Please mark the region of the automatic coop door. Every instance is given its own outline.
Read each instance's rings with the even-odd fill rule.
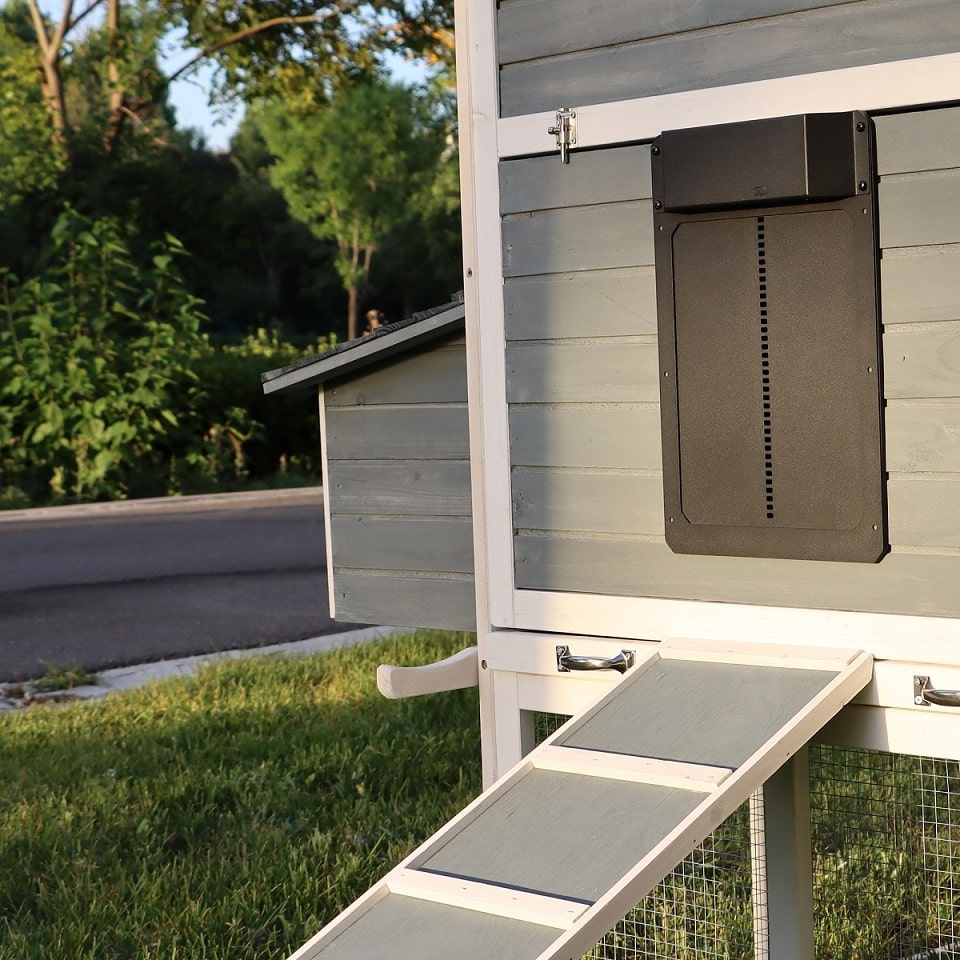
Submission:
[[[886,545],[882,446],[874,151],[870,121],[863,113],[807,115],[666,132],[652,146],[656,271],[658,305],[666,540],[676,553],[871,562],[881,559]]]

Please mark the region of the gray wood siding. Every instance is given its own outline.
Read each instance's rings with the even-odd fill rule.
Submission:
[[[337,572],[335,583],[337,619],[344,622],[357,622],[406,627],[428,627],[434,629],[475,630],[475,602],[473,577],[449,578],[398,575],[394,573],[344,571]]]
[[[453,629],[474,629],[475,611],[464,340],[460,338],[409,354],[396,355],[388,362],[327,384],[323,396],[327,441],[326,495],[330,527],[336,615],[342,621]]]
[[[556,172],[543,177],[541,158],[505,161],[505,259],[512,265],[505,283],[507,381],[514,513],[516,581],[520,588],[635,596],[656,596],[952,616],[960,615],[960,389],[960,108],[878,118],[877,127],[881,180],[879,195],[883,256],[881,267],[886,448],[891,553],[879,564],[842,564],[679,556],[665,546],[660,469],[659,392],[650,218],[636,216],[630,230],[629,214],[649,205],[649,183],[637,183],[634,171],[647,170],[644,146],[621,147],[616,158],[577,153],[567,169],[550,157]],[[595,213],[578,253],[576,239],[564,238],[563,266],[554,272],[543,251],[526,249],[544,241],[547,223],[569,225],[586,210]],[[564,170],[578,167],[571,208],[565,208]],[[628,185],[614,190],[599,171],[628,170]],[[623,264],[628,241],[630,265]]]
[[[502,117],[552,110],[561,105],[586,105],[810,73],[818,71],[956,52],[960,33],[960,6],[953,0],[867,0],[819,3],[814,0],[758,0],[754,3],[669,3],[664,0],[640,5],[624,0],[585,3],[580,0],[505,0],[497,15]]]

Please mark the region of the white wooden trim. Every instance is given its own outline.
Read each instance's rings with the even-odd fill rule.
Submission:
[[[960,663],[960,619],[769,606],[675,599],[618,597],[538,591],[516,591],[516,625],[520,630],[565,634],[590,633],[598,637],[655,640],[686,636],[717,640],[750,641],[868,649],[876,658],[948,664]]]
[[[383,883],[375,885],[327,924],[290,956],[287,960],[312,960],[350,926],[378,902],[387,896],[389,892]]]
[[[477,686],[479,672],[477,648],[473,646],[465,649],[443,660],[419,666],[398,667],[387,664],[380,665],[377,670],[377,684],[379,692],[386,698],[397,699]]]
[[[706,656],[713,662],[733,663],[810,670],[838,670],[855,660],[859,652],[849,648],[832,648],[813,646],[798,646],[783,644],[747,642],[718,642],[699,638],[671,638],[662,643],[659,654],[665,659],[700,660]]]
[[[330,482],[328,451],[329,447],[324,388],[321,384],[318,390],[318,407],[320,438],[321,466],[321,479],[324,492],[323,504],[324,527],[329,617],[336,620],[336,595],[334,581],[334,560],[332,540],[331,498],[330,493],[332,489]]]
[[[764,838],[767,944],[768,956],[783,960],[814,960],[813,883],[808,752],[805,746],[763,785]]]
[[[392,893],[496,915],[508,918],[567,930],[587,908],[587,904],[445,875],[406,869],[396,869],[385,878],[386,885]]]
[[[840,746],[875,750],[893,753],[927,756],[960,761],[960,709],[949,715],[944,709],[934,712],[934,708],[901,709],[851,705],[825,726],[815,738],[819,742]]]
[[[713,792],[732,772],[730,768],[641,757],[553,745],[542,745],[532,759],[536,768],[634,782],[651,784],[703,792]]]
[[[496,153],[497,81],[494,4],[468,0],[455,0],[456,38],[458,73],[458,106],[465,315],[465,329],[476,612],[479,660],[480,739],[484,787],[491,785],[497,777],[497,714],[492,672],[483,669],[483,638],[492,623],[493,572],[511,546],[498,539],[497,510],[502,510],[502,501],[488,498],[487,478],[492,455],[506,456],[505,424],[506,410],[498,411],[492,399],[485,401],[485,395],[503,397],[504,369],[494,376],[489,364],[497,362],[495,344],[486,332],[487,312],[494,309],[492,322],[503,328],[501,296],[498,202],[499,188]],[[512,582],[506,591],[499,587],[499,597],[512,591]]]
[[[955,53],[915,59],[888,62],[594,105],[565,104],[577,109],[577,150],[622,142],[650,140],[667,130],[813,112],[886,109],[955,100],[960,96],[960,54]],[[497,127],[500,158],[556,152],[555,138],[545,131],[555,120],[553,111],[501,119]],[[576,163],[576,150],[571,160]]]
[[[552,676],[523,673],[517,675],[519,709],[526,711],[538,711],[572,716],[586,709],[600,696],[622,678],[614,672],[598,671],[575,675],[567,674]]]

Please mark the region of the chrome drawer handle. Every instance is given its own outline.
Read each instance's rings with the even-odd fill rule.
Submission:
[[[930,685],[930,676],[915,675],[913,680],[914,696],[914,704],[919,705],[937,705],[951,707],[960,707],[960,690],[933,689]]]
[[[633,651],[623,650],[618,654],[612,657],[602,657],[582,655],[574,655],[569,652],[569,646],[559,644],[556,648],[557,662],[557,668],[559,672],[612,669],[624,674],[634,663],[635,657]]]

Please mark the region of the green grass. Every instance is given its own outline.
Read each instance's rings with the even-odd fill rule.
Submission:
[[[425,633],[319,656],[219,662],[195,678],[162,683],[96,703],[34,709],[0,717],[0,960],[61,957],[73,960],[282,959],[480,791],[476,692],[462,691],[402,701],[384,701],[375,690],[375,668],[380,662],[417,663],[439,659],[472,642],[467,635]]]

